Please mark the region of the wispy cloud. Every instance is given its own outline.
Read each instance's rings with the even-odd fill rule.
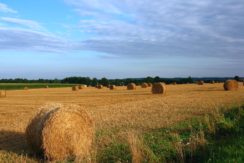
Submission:
[[[69,4],[78,12],[81,20],[79,24],[80,31],[85,33],[89,32],[92,36],[88,41],[83,42],[84,46],[92,50],[109,53],[116,55],[125,55],[133,57],[142,56],[148,57],[155,56],[202,56],[215,57],[240,58],[244,59],[242,46],[244,42],[244,21],[242,15],[244,15],[244,3],[240,0],[203,0],[205,1],[193,0],[186,1],[178,0],[153,0],[134,0],[136,1],[126,0],[121,1],[113,0],[109,0],[105,2],[100,0],[64,0]],[[239,50],[232,51],[234,48]]]
[[[196,0],[190,0],[186,1],[178,0],[153,0],[125,0],[121,1],[115,0],[109,0],[105,1],[99,0],[63,0],[68,4],[76,11],[79,16],[80,20],[77,24],[69,24],[75,27],[73,33],[75,36],[77,29],[85,36],[82,40],[77,41],[53,34],[39,22],[32,20],[21,18],[21,16],[15,17],[1,17],[0,22],[1,26],[0,31],[0,37],[1,49],[22,49],[36,51],[49,51],[53,52],[77,50],[90,50],[109,54],[121,57],[123,56],[136,58],[141,56],[145,58],[171,56],[196,57],[223,57],[233,59],[244,59],[244,50],[243,46],[244,40],[244,21],[242,15],[244,15],[244,3],[240,0],[206,0],[202,1]],[[1,5],[10,8],[0,3],[0,12],[1,10]]]
[[[25,27],[31,28],[32,29],[39,30],[44,29],[38,22],[31,20],[23,19],[8,17],[1,17],[0,20],[3,20],[1,21],[13,24],[18,25]]]
[[[79,45],[71,40],[58,36],[49,31],[43,26],[39,22],[32,20],[13,17],[0,17],[0,50],[17,50],[45,52],[60,53],[65,53],[69,51],[81,49],[83,46]],[[11,9],[5,5],[0,3],[0,11],[10,12],[13,13],[17,13],[17,11]],[[21,15],[16,15],[19,17]]]
[[[16,50],[37,51],[46,52],[63,53],[72,50],[76,49],[76,48],[80,47],[71,41],[68,41],[64,39],[45,33],[27,30],[12,28],[4,28],[0,27],[0,49],[3,50]]]
[[[5,4],[0,2],[0,12],[9,13],[17,13],[17,11],[9,7]]]

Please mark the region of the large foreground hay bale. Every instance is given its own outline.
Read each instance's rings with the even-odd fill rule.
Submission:
[[[79,88],[77,85],[76,86],[72,86],[72,91],[77,91]]]
[[[204,81],[200,80],[202,81],[197,81],[198,86],[199,85],[203,85],[204,83]]]
[[[110,84],[109,89],[112,90],[116,89],[116,86],[115,85],[111,85]]]
[[[155,94],[165,94],[166,92],[166,87],[165,83],[154,83],[152,87],[152,93]]]
[[[235,80],[227,80],[224,84],[223,86],[226,91],[231,91],[238,90],[238,82]]]
[[[80,159],[84,159],[89,157],[90,155],[93,140],[94,130],[94,126],[92,121],[86,112],[79,107],[75,105],[65,106],[58,104],[50,104],[41,108],[37,114],[30,122],[27,127],[25,132],[27,141],[31,148],[38,154],[42,154],[46,159],[51,160],[63,160],[68,158],[72,158],[76,157]]]
[[[148,84],[146,83],[142,83],[141,86],[143,88],[147,88],[148,86]]]
[[[127,90],[136,90],[136,84],[134,83],[129,83],[127,86]]]

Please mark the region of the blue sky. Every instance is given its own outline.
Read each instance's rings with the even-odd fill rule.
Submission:
[[[117,78],[150,76],[173,77],[233,76],[235,75],[244,76],[244,4],[242,0],[189,0],[185,1],[179,0],[132,0],[51,0],[34,1],[30,0],[15,1],[11,0],[0,0],[0,78],[61,78],[69,76],[80,76]]]

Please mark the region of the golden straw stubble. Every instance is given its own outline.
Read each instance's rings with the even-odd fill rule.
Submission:
[[[7,95],[6,91],[7,90],[0,90],[0,97],[6,97],[6,93]]]

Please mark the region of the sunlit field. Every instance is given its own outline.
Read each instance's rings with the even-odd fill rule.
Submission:
[[[22,90],[11,90],[7,91],[7,97],[0,98],[0,160],[10,161],[19,160],[37,161],[41,158],[32,154],[27,145],[24,134],[26,126],[39,107],[45,104],[50,103],[75,104],[80,106],[85,109],[92,118],[95,123],[96,138],[93,149],[97,151],[125,133],[131,132],[144,133],[151,130],[171,126],[179,122],[196,117],[203,116],[208,113],[214,112],[219,108],[228,108],[244,104],[244,86],[239,82],[239,91],[224,91],[222,82],[216,84],[208,84],[200,85],[194,84],[172,85],[167,85],[167,91],[165,95],[156,95],[151,93],[151,88],[142,88],[138,85],[136,90],[126,90],[126,87],[117,87],[114,91],[107,88],[99,89],[90,87],[77,91],[72,91],[71,87],[65,88],[49,88]]]

